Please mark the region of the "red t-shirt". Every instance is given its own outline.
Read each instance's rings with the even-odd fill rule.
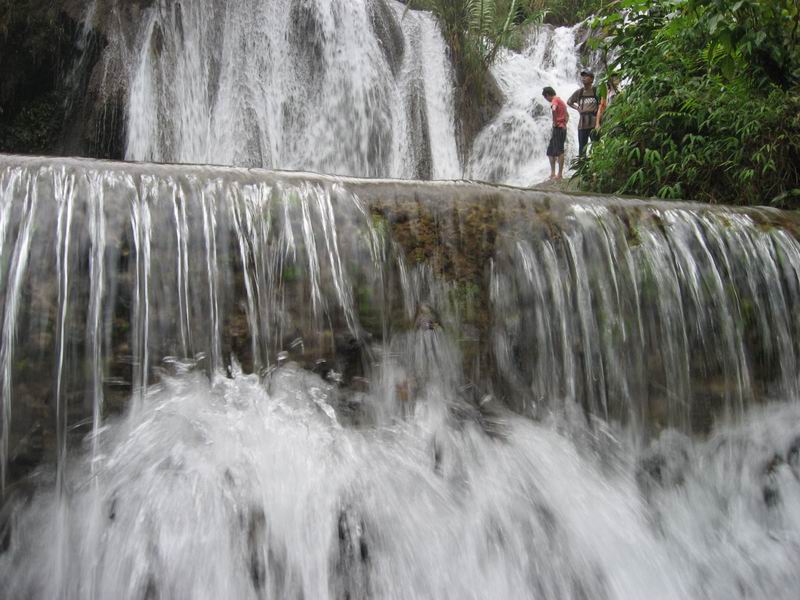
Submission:
[[[556,95],[551,102],[551,109],[553,116],[553,122],[555,127],[564,128],[567,126],[568,119],[567,106],[565,102]]]

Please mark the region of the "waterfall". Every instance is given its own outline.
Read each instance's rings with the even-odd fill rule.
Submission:
[[[553,87],[559,97],[566,101],[573,92],[580,87],[578,50],[576,46],[575,28],[542,26],[534,30],[528,37],[524,48],[519,53],[503,50],[491,70],[507,100],[496,118],[481,131],[474,143],[467,170],[468,177],[476,179],[522,186],[531,186],[547,178],[550,171],[546,151],[552,127],[552,119],[549,106],[542,96],[542,89],[547,86]],[[565,157],[567,165],[577,154],[577,113],[569,108],[570,119]]]
[[[559,232],[560,239],[519,240],[492,277],[498,329],[497,352],[509,365],[514,380],[521,372],[513,364],[521,361],[532,369],[524,374],[519,393],[534,392],[529,401],[551,403],[553,398],[581,398],[590,414],[636,419],[641,423],[663,420],[682,429],[709,418],[715,406],[734,414],[763,396],[796,397],[798,393],[793,293],[795,241],[776,231],[764,238],[752,216],[722,215],[666,207],[651,217],[657,222],[627,227],[605,206],[576,206],[573,224]],[[770,381],[763,380],[766,372],[781,373]]]
[[[800,302],[800,246],[797,217],[780,211],[571,196],[461,182],[401,182],[205,166],[137,164],[2,156],[0,160],[0,350],[3,504],[0,514],[0,573],[6,598],[166,597],[463,598],[793,598],[797,589],[800,527],[800,417],[797,373]]]
[[[441,180],[467,178],[529,187],[545,179],[550,169],[545,152],[551,126],[549,108],[540,94],[544,86],[552,86],[564,100],[579,86],[579,60],[575,28],[543,26],[530,30],[520,51],[501,50],[491,70],[506,100],[498,115],[479,132],[462,166],[457,146],[456,88],[449,52],[437,21],[428,12],[413,10],[394,0],[237,0],[233,1],[159,0],[140,10],[126,10],[112,2],[112,16],[101,17],[110,42],[96,76],[125,97],[125,159],[139,161],[247,166],[359,176]],[[577,154],[576,114],[571,110],[566,162]],[[87,20],[94,18],[95,10],[89,10]]]
[[[176,2],[162,0],[144,12],[133,51],[128,84],[127,160],[256,166],[376,177],[427,178],[458,178],[462,170],[455,149],[455,121],[452,96],[452,72],[438,25],[428,13],[407,10],[394,0],[282,0],[190,1]]]

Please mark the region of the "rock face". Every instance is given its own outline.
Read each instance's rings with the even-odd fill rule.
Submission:
[[[69,68],[81,51],[75,42],[79,25],[65,8],[44,0],[25,0],[18,2],[4,1],[2,5],[0,25],[4,33],[0,39],[0,78],[3,82],[0,92],[0,148],[5,151],[40,153],[57,153],[61,148],[61,132],[65,116],[64,95],[69,86],[66,82]]]
[[[505,101],[504,95],[491,72],[485,71],[480,93],[473,88],[465,86],[463,74],[459,74],[457,69],[456,105],[456,113],[458,117],[458,143],[460,155],[464,164],[469,160],[470,153],[476,138],[482,129],[498,115]]]
[[[372,0],[368,5],[370,19],[375,35],[381,42],[381,48],[394,75],[397,76],[402,66],[405,49],[405,39],[402,30],[385,0]]]
[[[123,158],[125,145],[125,109],[127,97],[127,69],[133,45],[134,27],[152,1],[142,0],[120,3],[109,0],[60,0],[55,2],[40,0],[27,0],[20,2],[6,2],[4,29],[7,33],[0,42],[0,74],[4,82],[0,98],[0,151],[21,153],[74,155],[118,159]]]

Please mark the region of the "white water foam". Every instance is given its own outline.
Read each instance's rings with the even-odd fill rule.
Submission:
[[[567,434],[575,428],[537,424],[512,415],[502,415],[502,436],[492,435],[464,413],[433,362],[426,365],[429,379],[419,380],[410,415],[380,428],[350,428],[339,422],[336,390],[326,381],[293,365],[284,365],[263,382],[256,376],[218,377],[212,386],[204,376],[190,373],[168,378],[150,390],[142,408],[100,431],[94,461],[85,458],[71,471],[64,496],[46,491],[11,509],[8,549],[0,555],[0,571],[7,598],[394,598],[469,599],[533,597],[547,599],[794,599],[800,579],[800,447],[798,406],[779,405],[751,415],[747,426],[720,429],[707,443],[692,443],[677,434],[664,434],[639,463],[622,445],[611,451]],[[409,346],[442,347],[434,331]]]

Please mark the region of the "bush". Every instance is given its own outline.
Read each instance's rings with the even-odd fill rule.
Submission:
[[[617,12],[607,12],[596,22],[607,35],[602,45],[609,56],[616,56],[612,68],[627,81],[626,90],[615,99],[603,120],[602,137],[578,171],[585,187],[598,191],[738,204],[771,204],[786,207],[800,207],[800,54],[797,43],[797,8],[788,0],[781,0],[770,4],[746,0],[660,0],[655,3],[628,0],[615,4]]]
[[[649,84],[632,86],[617,99],[607,113],[600,143],[596,144],[581,173],[596,191],[739,204],[785,203],[792,195],[791,190],[800,186],[800,91],[785,91],[776,87],[761,92],[743,83],[727,85],[713,78],[684,79],[678,83],[655,80]]]
[[[553,25],[562,26],[573,25],[581,22],[601,11],[607,2],[600,0],[532,0],[528,3],[532,11],[537,11],[546,13],[546,17],[545,21]]]

